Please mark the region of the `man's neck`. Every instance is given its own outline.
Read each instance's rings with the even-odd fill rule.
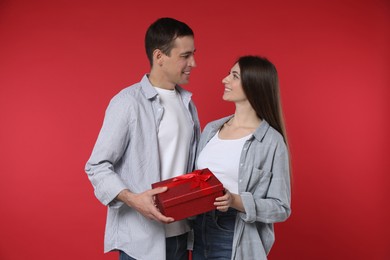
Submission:
[[[157,73],[152,70],[148,78],[152,86],[164,89],[171,90],[175,89],[175,84],[173,84],[165,79]]]

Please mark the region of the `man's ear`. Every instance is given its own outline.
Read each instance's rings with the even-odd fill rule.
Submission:
[[[153,61],[154,61],[153,63],[158,65],[161,66],[163,65],[164,59],[164,55],[160,49],[155,49],[153,52]]]

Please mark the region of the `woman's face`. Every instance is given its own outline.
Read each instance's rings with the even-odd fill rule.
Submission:
[[[224,88],[223,100],[228,101],[236,102],[247,101],[247,99],[242,87],[241,83],[241,79],[240,70],[238,63],[236,63],[232,68],[229,73],[222,81],[224,85],[225,89]]]

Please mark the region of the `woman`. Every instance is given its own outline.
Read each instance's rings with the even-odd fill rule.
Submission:
[[[235,103],[235,114],[209,123],[205,128],[202,134],[198,150],[197,169],[209,168],[223,184],[225,188],[224,196],[217,198],[215,202],[216,210],[197,216],[194,222],[195,241],[193,255],[193,260],[210,259],[266,259],[269,252],[274,242],[274,234],[273,223],[285,221],[290,216],[290,184],[289,155],[280,102],[278,77],[276,69],[273,64],[264,58],[255,56],[244,56],[239,58],[228,75],[222,81],[225,87],[223,99]]]

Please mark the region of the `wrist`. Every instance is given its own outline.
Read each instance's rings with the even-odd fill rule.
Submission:
[[[131,204],[133,193],[129,191],[131,190],[125,189],[121,191],[120,191],[116,198],[121,201],[128,205]]]

